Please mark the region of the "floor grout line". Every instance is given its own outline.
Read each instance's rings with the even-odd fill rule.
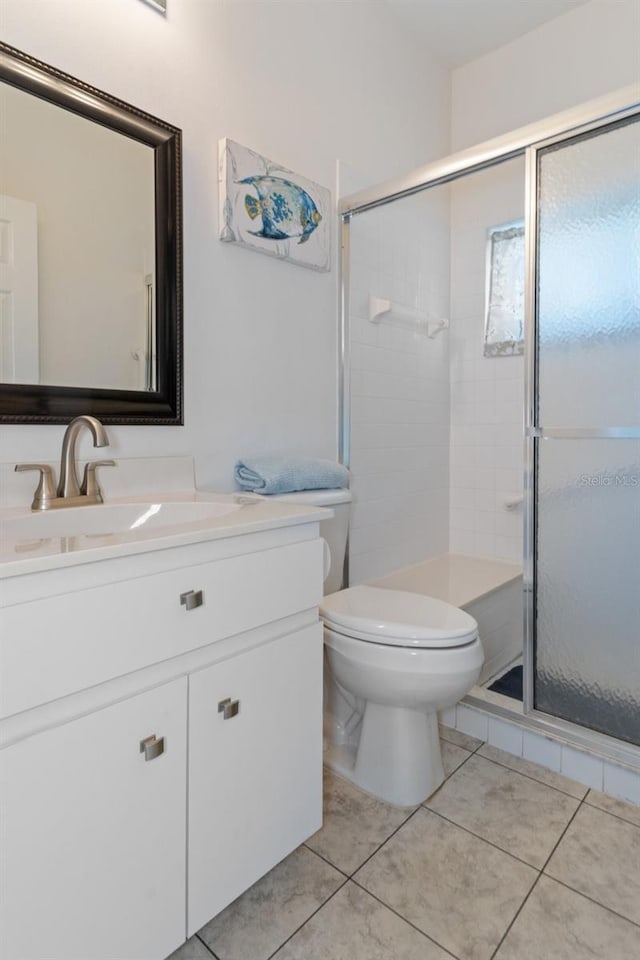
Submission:
[[[576,818],[580,809],[584,805],[584,800],[582,800],[572,815],[553,848],[542,867],[540,868],[540,872],[543,873],[557,849],[562,840],[566,834],[569,828]]]
[[[587,799],[588,793],[584,799],[583,803],[592,809],[597,810],[625,823],[640,829],[640,823],[635,822],[625,817],[607,810]],[[629,802],[622,800],[618,801],[622,803]],[[589,789],[595,789],[594,787]],[[617,797],[612,799],[618,799]]]
[[[471,749],[469,746],[465,747],[461,744],[449,739],[444,733],[443,735],[441,728],[439,728],[439,735],[441,740],[444,740],[448,743],[452,745],[468,751],[472,754],[479,750],[484,744],[485,746],[485,741],[480,741],[479,745]],[[471,735],[461,734],[464,736],[469,736]],[[479,739],[477,738],[470,738],[471,739]]]
[[[555,877],[551,874],[541,872],[540,876],[553,881],[581,897],[587,900],[591,903],[605,910],[615,916],[627,922],[640,929],[640,923],[620,913],[608,906],[595,899],[591,896],[563,881]]]
[[[512,920],[509,924],[491,957],[490,960],[494,960],[503,943],[523,910],[525,905],[544,874],[544,871],[549,862],[576,816],[584,801],[580,801],[576,809],[556,842],[542,867],[538,868],[538,875],[517,911]]]
[[[524,898],[511,921],[508,925],[499,942],[492,954],[489,960],[495,960],[496,957],[510,931],[514,925],[539,882],[543,872],[539,871],[531,887]]]
[[[415,809],[411,811],[408,815],[378,846],[349,876],[351,880],[358,871],[364,867],[382,848],[394,835],[412,819],[419,810],[424,808],[425,801],[417,805]],[[469,753],[469,757],[465,757],[454,771],[447,775],[438,789],[440,789],[454,773],[464,765],[473,753]]]
[[[591,806],[583,799],[562,834],[541,870],[541,875],[553,880],[568,889],[576,893],[613,914],[635,925],[640,927],[640,924],[621,914],[597,900],[591,896],[563,881],[558,879],[551,874],[545,872],[553,855],[583,806]],[[606,813],[605,810],[600,812]],[[623,820],[622,822],[628,822]]]
[[[422,809],[437,816],[446,822],[454,826],[468,834],[492,847],[499,852],[532,869],[541,873],[543,869],[527,861],[507,850],[499,846],[494,842],[486,838],[435,810],[423,804]]]
[[[326,900],[322,903],[288,936],[279,944],[275,951],[268,955],[267,960],[273,960],[286,944],[301,930],[309,923],[311,919],[319,913],[336,895],[340,891],[348,884],[350,878],[345,876],[344,880],[329,896]]]
[[[444,951],[451,960],[460,960],[454,953],[366,887],[356,876],[389,842],[420,810],[424,810],[527,867],[536,873],[535,879],[488,960],[496,960],[506,939],[543,876],[620,919],[640,928],[640,923],[627,917],[580,890],[546,872],[551,860],[583,806],[587,806],[640,830],[639,825],[588,801],[589,788],[585,786],[585,795],[580,798],[492,758],[479,754],[482,759],[494,764],[559,793],[576,801],[577,805],[541,867],[536,866],[428,806],[429,800],[474,756],[488,743],[482,741],[472,750],[441,735],[442,740],[468,753],[453,771],[447,774],[440,787],[427,799],[408,812],[405,817],[352,872],[348,872],[331,861],[328,857],[309,846],[306,842],[302,844],[307,850],[336,871],[341,881],[334,891],[301,923],[289,934],[265,960],[276,960],[279,953],[350,881],[366,894],[426,939]],[[218,956],[197,932],[195,936],[214,960],[219,960]],[[355,784],[349,784],[357,790]]]
[[[443,950],[454,960],[460,959],[441,943],[428,934],[396,909],[366,887],[352,876],[351,880],[355,885],[373,899],[427,939],[428,940]]]
[[[464,758],[449,774],[445,776],[445,780],[443,782],[426,800],[422,802],[422,806],[443,787],[446,782],[472,758],[480,748],[479,746],[476,751],[469,752],[469,755]]]
[[[316,851],[311,847],[307,847],[318,856],[341,873],[351,879],[355,876],[355,874],[371,860],[393,836],[413,818],[420,809],[429,809],[424,806],[429,798],[416,806],[397,827],[395,827],[391,833],[387,835],[373,851],[349,874],[326,857]],[[438,790],[470,759],[470,757],[474,755],[475,751],[469,752],[469,756],[464,758],[461,762],[450,774],[446,775]],[[355,785],[350,783],[350,781],[344,781],[357,789],[358,789]],[[482,741],[475,750],[479,749],[483,745]],[[434,791],[433,797],[437,791]],[[403,808],[394,808],[398,810]],[[480,837],[477,839],[485,839]],[[496,849],[502,849],[497,847],[496,847]],[[447,819],[444,816],[443,819]],[[470,833],[472,831],[466,831]],[[519,859],[518,857],[513,859]],[[519,862],[525,862],[524,860]],[[474,836],[478,835],[472,834]]]
[[[214,959],[215,960],[219,960],[218,956],[211,949],[205,941],[199,935],[199,933],[196,933],[195,936],[201,943]]]
[[[513,772],[562,794],[578,801],[583,802],[590,788],[581,784],[579,785],[584,787],[585,793],[582,797],[578,797],[559,787],[550,784],[503,762],[494,758],[485,756],[484,754],[478,754],[482,759],[495,764]],[[535,761],[530,761],[523,757],[518,757],[514,754],[514,758],[522,760],[528,763],[535,763]],[[557,773],[557,771],[549,770],[550,773]],[[491,746],[490,744],[482,744],[484,745]],[[557,775],[562,776],[559,772]]]
[[[347,879],[350,879],[350,874],[343,869],[339,867],[323,854],[317,851],[306,842],[302,842],[304,843],[300,845],[303,846],[312,853],[328,865],[334,869]]]
[[[412,819],[421,808],[419,804],[390,834],[386,837],[366,859],[362,861],[359,865],[349,876],[350,879],[353,879],[356,873],[360,870],[375,856],[376,856],[389,840]]]

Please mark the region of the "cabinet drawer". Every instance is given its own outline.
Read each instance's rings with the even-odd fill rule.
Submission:
[[[322,591],[323,541],[316,539],[280,547],[54,597],[3,609],[0,613],[0,718],[10,715],[259,626],[318,605]],[[182,594],[202,591],[202,604],[181,603]]]

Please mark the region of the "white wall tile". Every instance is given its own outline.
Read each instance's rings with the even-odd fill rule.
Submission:
[[[451,191],[451,335],[453,347],[451,353],[451,494],[450,539],[461,550],[461,539],[470,553],[522,562],[522,524],[505,518],[503,505],[496,497],[496,491],[506,483],[510,496],[521,491],[523,484],[523,367],[522,358],[484,358],[483,353],[486,231],[488,227],[521,215],[524,191],[524,166],[520,160],[456,182]],[[461,491],[470,485],[478,492],[474,507],[477,515],[473,522],[463,523],[456,507],[465,500]],[[473,538],[460,536],[463,529],[475,531]]]
[[[542,766],[560,773],[561,765],[561,743],[531,732],[525,731],[523,735],[523,757]]]
[[[617,797],[640,805],[640,771],[610,763],[604,762],[604,792]]]
[[[462,732],[475,737],[486,742],[488,735],[488,715],[468,707],[462,704],[458,704],[456,712],[456,728]]]
[[[444,710],[440,712],[439,717],[440,722],[445,725],[455,729],[456,727],[456,706],[454,706]]]
[[[490,745],[503,750],[518,757],[522,757],[523,745],[523,732],[522,728],[514,724],[499,719],[495,717],[489,717],[488,728],[488,736],[487,740]]]
[[[566,745],[562,745],[561,756],[561,767],[560,772],[568,777],[588,786],[601,791],[603,782],[603,760],[588,753]]]
[[[431,340],[399,325],[375,323],[375,338],[356,324],[353,351],[351,445],[354,503],[351,543],[351,582],[356,582],[448,551],[450,394],[449,387],[449,344],[446,336]],[[448,316],[449,280],[449,187],[377,209],[353,224],[351,286],[389,299],[402,306]],[[356,301],[362,305],[363,297],[359,292]]]

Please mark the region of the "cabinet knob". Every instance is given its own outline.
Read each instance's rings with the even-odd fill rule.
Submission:
[[[190,610],[203,605],[204,601],[203,591],[201,590],[197,591],[191,590],[180,594],[180,604],[185,606],[187,610]]]
[[[153,734],[140,741],[140,753],[144,753],[145,762],[152,760],[164,753],[165,747],[165,742],[164,737],[157,738],[155,734]]]
[[[229,698],[225,698],[218,703],[218,713],[223,713],[223,719],[226,720],[234,717],[239,713],[240,705],[240,700],[235,700],[233,701]]]

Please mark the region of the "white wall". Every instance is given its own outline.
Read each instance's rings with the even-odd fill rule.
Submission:
[[[84,0],[1,0],[2,40],[184,129],[185,427],[111,427],[111,455],[122,456],[195,453],[199,486],[229,490],[236,457],[269,451],[333,457],[336,453],[337,249],[331,274],[320,274],[220,243],[217,238],[217,140],[226,135],[333,189],[338,157],[353,165],[369,182],[393,176],[448,152],[449,76],[379,4],[286,0],[277,3],[236,0],[169,0],[166,19],[138,0]],[[60,426],[8,426],[1,427],[2,460],[56,459],[63,430]]]
[[[475,144],[640,80],[640,3],[636,0],[591,0],[591,2],[549,22],[491,53],[455,70],[452,75],[452,149],[457,150]]]

